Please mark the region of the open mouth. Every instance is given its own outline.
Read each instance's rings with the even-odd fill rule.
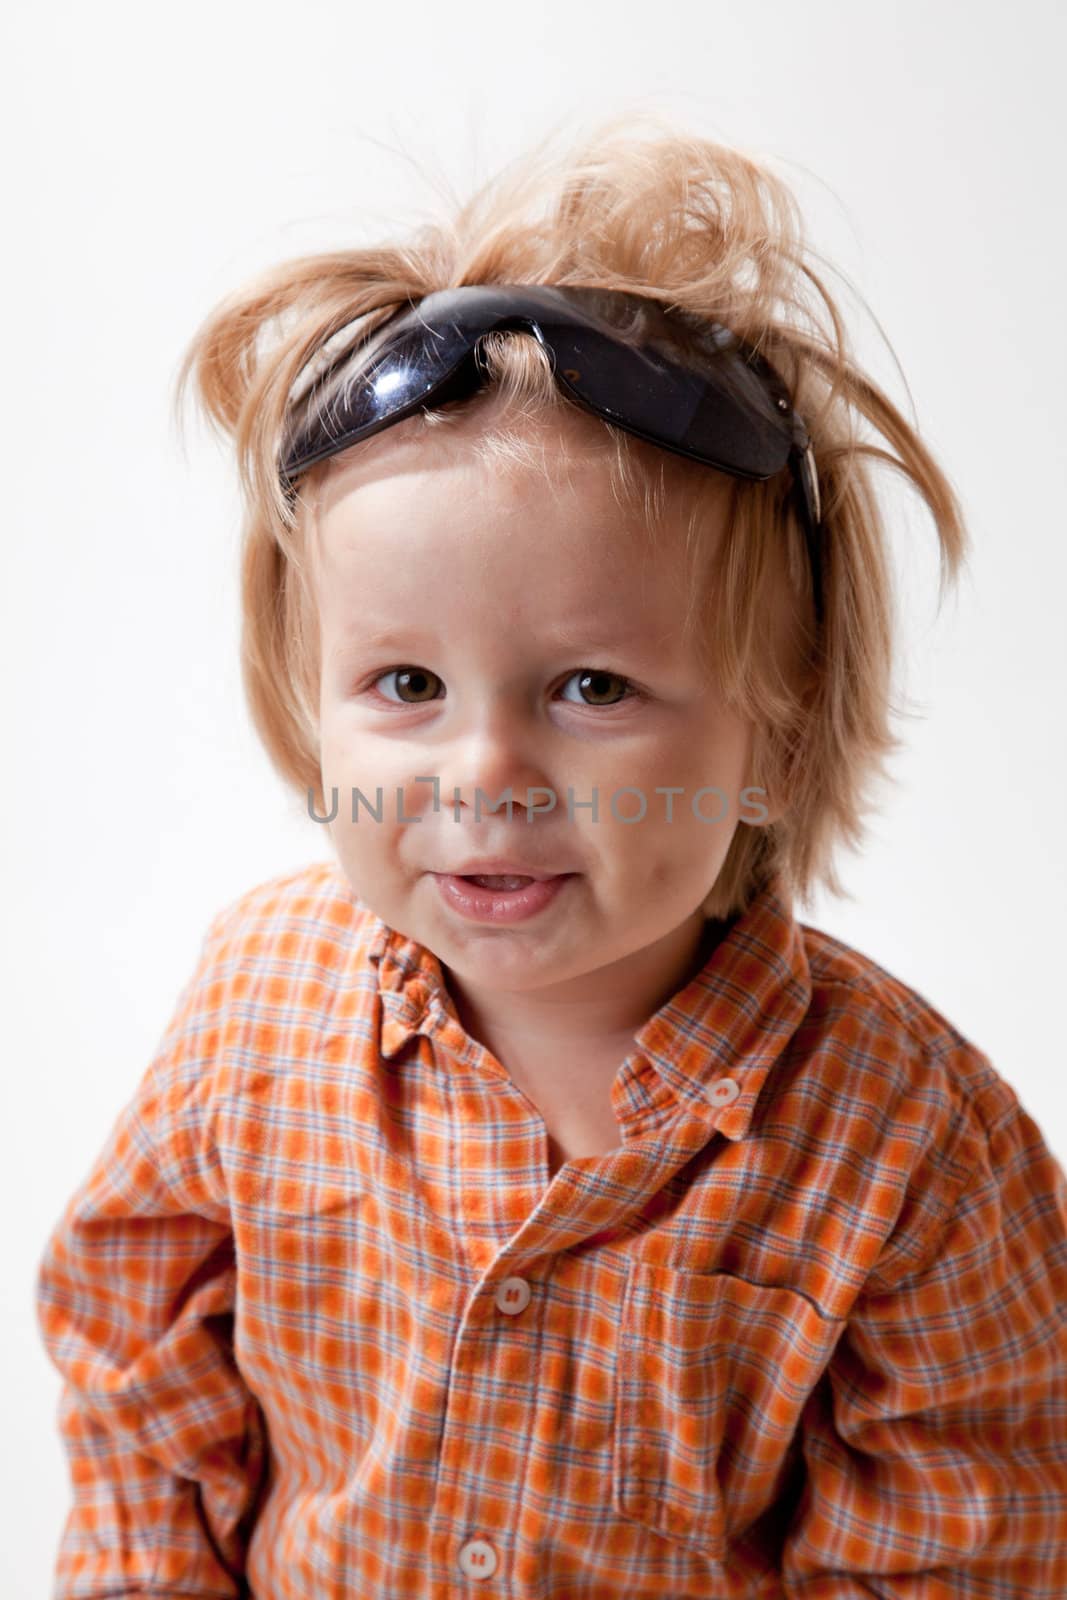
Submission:
[[[467,875],[460,875],[464,880],[484,888],[499,890],[508,890],[521,888],[534,881],[533,876],[513,875],[483,875],[479,874]]]
[[[474,874],[470,875],[448,874],[435,875],[439,890],[447,903],[457,912],[468,919],[495,924],[512,924],[534,916],[549,906],[577,874],[565,873],[542,878],[525,875]]]

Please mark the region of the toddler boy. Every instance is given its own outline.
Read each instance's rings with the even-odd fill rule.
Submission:
[[[799,515],[730,464],[674,460],[659,501],[623,491],[653,482],[667,455],[647,438],[625,458],[646,476],[620,481],[605,420],[547,400],[554,378],[512,364],[513,390],[542,398],[515,421],[508,396],[479,394],[323,455],[303,483],[299,522],[252,525],[246,559],[246,679],[258,725],[289,777],[303,776],[334,853],[258,885],[216,916],[156,1057],[48,1241],[37,1288],[42,1333],[64,1381],[59,1418],[74,1483],[53,1595],[285,1600],[473,1595],[619,1597],[1043,1597],[1067,1594],[1067,1181],[1033,1121],[984,1055],[914,990],[793,911],[884,727],[884,577],[853,491],[822,475],[822,565],[805,574]],[[275,381],[243,395],[244,414],[278,420],[309,340]]]

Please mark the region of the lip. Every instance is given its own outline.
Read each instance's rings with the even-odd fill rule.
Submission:
[[[553,902],[577,874],[570,873],[538,878],[520,888],[509,890],[485,888],[469,882],[464,875],[434,873],[434,878],[443,901],[448,907],[466,920],[497,926],[514,924],[535,916]]]
[[[541,882],[555,877],[567,875],[566,870],[546,870],[504,858],[489,858],[484,860],[471,861],[464,865],[453,868],[450,872],[436,875],[445,876],[464,877],[474,875],[507,876],[527,876]]]

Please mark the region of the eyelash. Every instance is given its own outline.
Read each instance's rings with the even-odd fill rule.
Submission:
[[[573,670],[565,679],[561,688],[579,676],[602,676],[615,679],[626,687],[626,692],[621,699],[604,706],[598,706],[577,700],[568,700],[563,703],[583,706],[588,710],[608,712],[614,711],[627,704],[640,702],[646,698],[643,692],[625,676],[605,669],[584,667]],[[367,689],[376,689],[382,679],[401,672],[428,669],[418,669],[410,662],[377,674],[367,685]],[[432,704],[436,701],[410,702],[390,699],[379,693],[379,698],[388,704],[400,708]],[[438,675],[430,672],[431,677]]]

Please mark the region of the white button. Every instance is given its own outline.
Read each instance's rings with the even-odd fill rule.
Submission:
[[[707,1097],[715,1106],[725,1106],[733,1102],[740,1095],[740,1087],[734,1079],[725,1077],[714,1081],[707,1091]]]
[[[509,1315],[515,1315],[525,1309],[531,1298],[530,1286],[522,1277],[512,1276],[502,1280],[496,1289],[495,1302],[497,1308]]]
[[[491,1577],[497,1568],[497,1556],[493,1546],[483,1539],[473,1539],[464,1544],[460,1551],[459,1562],[462,1571],[467,1576],[480,1579]]]

